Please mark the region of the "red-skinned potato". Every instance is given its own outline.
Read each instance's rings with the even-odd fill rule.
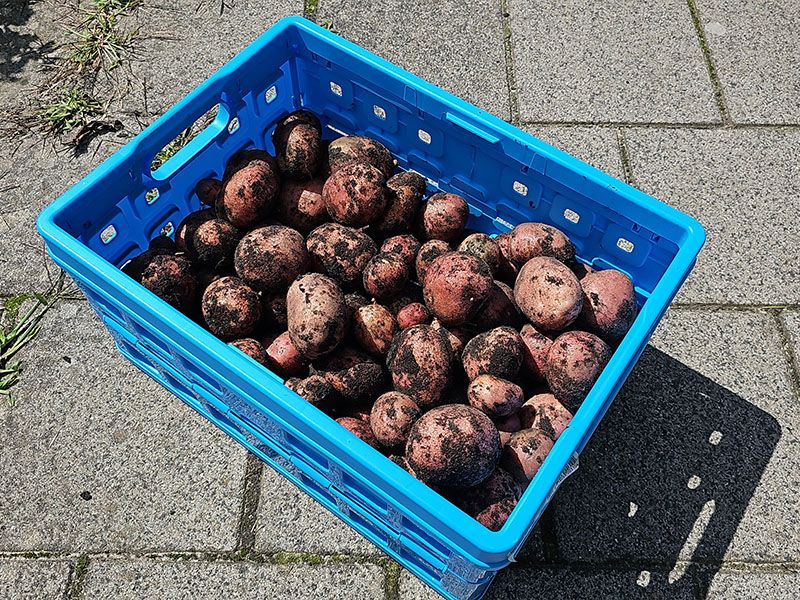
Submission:
[[[344,286],[348,286],[356,281],[360,281],[364,267],[377,252],[377,246],[372,238],[358,230],[335,223],[325,223],[312,231],[308,236],[306,242],[308,250],[312,257],[312,263],[316,269],[335,279]]]
[[[500,465],[525,487],[534,477],[552,448],[554,441],[542,429],[523,429],[513,434],[508,442],[503,448]]]
[[[197,283],[191,262],[185,257],[168,254],[155,255],[144,268],[141,277],[141,284],[170,305],[184,312],[190,311],[194,305],[196,298]]]
[[[148,250],[156,251],[156,254],[174,254],[178,251],[174,241],[166,235],[160,234],[162,235],[157,236],[151,240],[148,246]]]
[[[324,377],[339,393],[347,405],[343,409],[357,409],[372,401],[385,391],[387,380],[384,370],[372,357],[352,347],[346,346],[340,348],[334,353],[315,361],[312,366],[314,372]],[[365,412],[369,415],[369,408],[365,408]]]
[[[450,383],[452,374],[452,358],[449,344],[441,332],[428,325],[416,325],[403,330],[395,336],[387,356],[387,365],[392,377],[395,390],[408,395],[421,409],[426,410],[436,406],[440,400],[442,393]]]
[[[611,357],[611,351],[608,345],[596,335],[581,331],[569,331],[556,338],[548,353],[546,371],[546,379],[554,396],[559,399],[574,415]]]
[[[293,378],[286,380],[285,385],[291,389],[307,401],[327,414],[331,414],[336,406],[339,396],[338,392],[335,389],[324,377],[315,374],[303,379]]]
[[[338,285],[333,279],[317,273],[309,273],[298,278],[290,286],[287,295],[287,320],[288,332],[292,342],[299,352],[305,357],[313,360],[331,352],[337,347],[346,334],[348,325],[347,309],[343,293]]]
[[[380,445],[374,435],[370,427],[369,423],[350,417],[341,417],[336,419],[336,422],[374,448],[380,449]]]
[[[462,356],[462,364],[469,379],[473,380],[482,374],[487,374],[510,381],[516,377],[522,364],[523,356],[523,343],[518,332],[511,328],[506,326],[496,328],[484,333],[477,335],[468,342],[464,348]]]
[[[449,242],[459,239],[465,228],[469,215],[469,208],[467,203],[461,196],[451,193],[439,192],[430,196],[420,207],[415,224],[415,232],[420,240],[440,239]]]
[[[370,425],[377,440],[385,447],[391,449],[404,449],[413,423],[422,415],[422,411],[411,398],[398,392],[388,392],[377,398],[370,413]]]
[[[224,277],[213,282],[205,289],[202,299],[202,313],[206,324],[212,333],[223,340],[232,340],[249,335],[256,327],[261,317],[261,304],[257,293],[244,283],[241,279],[233,277]]]
[[[415,172],[404,172],[391,176],[386,183],[388,191],[386,212],[372,227],[377,237],[383,237],[408,231],[411,227],[423,196],[426,191],[426,179]]]
[[[489,295],[487,299],[477,312],[473,320],[474,325],[482,332],[500,326],[508,326],[516,328],[522,320],[520,313],[514,302],[513,291],[510,287],[501,281],[495,280]]]
[[[489,267],[493,276],[499,271],[501,256],[500,247],[493,238],[486,234],[478,232],[479,233],[472,233],[462,240],[457,249],[458,251],[467,252],[476,256],[485,262]]]
[[[175,243],[177,251],[186,253],[191,259],[195,254],[192,246],[194,233],[200,225],[215,218],[214,210],[209,208],[196,211],[188,214],[180,223],[176,229],[175,234]]]
[[[317,178],[304,181],[287,180],[283,184],[277,197],[276,215],[282,223],[304,234],[308,233],[328,220],[329,216],[322,197],[322,192],[324,180]]]
[[[493,420],[499,432],[501,441],[501,446],[505,446],[512,434],[522,429],[521,423],[518,414],[513,414],[506,417]]]
[[[233,265],[233,255],[241,236],[239,230],[223,219],[211,219],[200,224],[194,231],[191,247],[193,251],[193,256],[202,267],[212,270],[223,270],[230,269]]]
[[[295,118],[294,113],[279,121],[273,133],[272,138],[275,149],[277,162],[282,173],[292,179],[309,179],[316,175],[320,170],[322,155],[321,127],[317,118],[306,111],[301,112],[306,113]]]
[[[284,379],[288,377],[301,377],[307,375],[308,369],[308,360],[302,355],[298,351],[291,340],[287,330],[270,341],[266,340],[264,344],[269,361],[269,368],[274,372]]]
[[[386,207],[386,189],[384,177],[379,170],[365,163],[352,162],[344,165],[334,171],[324,184],[322,194],[326,209],[332,220],[347,226],[356,227],[362,227],[375,221],[383,215]]]
[[[474,486],[487,479],[495,469],[500,455],[499,433],[488,417],[472,407],[458,404],[451,404],[432,409],[423,415],[412,426],[406,446],[406,459],[418,478],[427,484],[447,486]]]
[[[544,382],[546,369],[547,355],[553,342],[551,338],[538,331],[530,324],[524,324],[520,331],[520,335],[523,342],[523,371],[526,378],[535,382]]]
[[[308,270],[310,259],[303,236],[295,230],[281,225],[272,225],[253,230],[242,237],[235,250],[234,263],[238,276],[253,288],[269,294],[283,291],[294,279]]]
[[[223,175],[222,182],[223,188],[225,180],[229,178],[235,172],[246,167],[257,165],[265,166],[276,174],[279,173],[278,165],[274,157],[265,151],[254,148],[249,148],[236,153],[230,158],[227,164]]]
[[[141,284],[143,272],[156,256],[165,255],[171,255],[175,253],[163,248],[150,248],[132,258],[121,267],[122,272]]]
[[[445,325],[455,326],[462,325],[472,319],[489,296],[494,283],[488,265],[473,255],[462,252],[451,252],[442,255],[435,259],[426,273],[423,285],[423,295],[426,305],[434,316]]]
[[[204,178],[198,182],[194,191],[200,202],[204,205],[213,207],[222,189],[222,183],[220,180],[213,178]]]
[[[219,217],[225,219],[237,228],[245,230],[267,217],[273,205],[279,189],[280,179],[277,170],[271,166],[270,160],[260,159],[251,160],[241,159],[246,161],[245,166],[231,172],[223,179],[222,188],[215,205],[216,212]]]
[[[533,396],[524,403],[519,411],[519,417],[522,428],[538,428],[544,430],[555,442],[567,427],[572,418],[572,414],[553,394],[546,393]]]
[[[516,266],[521,268],[530,259],[541,256],[552,257],[568,265],[574,261],[575,253],[575,247],[566,235],[556,228],[546,224],[528,222],[519,224],[512,230],[509,245],[511,259]]]
[[[351,417],[366,423],[370,423],[370,414],[372,403],[368,402],[361,405],[352,405],[340,406],[339,412],[341,413],[339,416]]]
[[[415,265],[415,260],[421,246],[420,242],[412,234],[398,234],[385,240],[380,249],[380,253],[396,253],[402,257],[408,268],[410,273]]]
[[[474,517],[477,521],[492,531],[500,531],[516,505],[517,500],[509,498],[504,498],[490,505]]]
[[[483,373],[471,381],[467,390],[467,396],[470,405],[484,413],[492,419],[507,417],[518,412],[524,401],[522,388],[512,382]]]
[[[328,161],[332,173],[344,166],[356,162],[369,164],[379,170],[385,179],[391,178],[397,163],[389,150],[382,144],[376,140],[361,136],[345,136],[332,141],[328,147]]]
[[[582,311],[583,295],[580,283],[570,269],[556,259],[549,257],[538,257],[530,260],[521,268],[514,287],[514,296],[517,306],[536,328],[545,331],[554,331],[561,330],[573,323]]]
[[[466,513],[474,517],[489,506],[507,498],[515,501],[519,499],[522,493],[522,489],[518,481],[507,472],[498,466],[485,481],[475,486],[463,490],[457,504]]]
[[[420,284],[424,284],[424,279],[427,272],[434,260],[443,254],[452,251],[448,243],[441,240],[431,240],[421,245],[415,260],[415,267],[417,280]]]
[[[394,253],[386,253],[380,252],[371,258],[365,267],[362,276],[362,283],[366,292],[379,300],[386,300],[396,295],[402,291],[408,282],[409,277],[408,268],[405,261],[401,255]]]
[[[258,341],[252,338],[242,338],[229,343],[231,345],[237,348],[257,362],[268,368],[270,367],[269,358],[263,345]]]
[[[431,323],[431,316],[424,304],[417,302],[404,306],[397,314],[397,324],[399,329],[405,329],[414,325],[427,324]]]
[[[499,265],[496,277],[509,285],[513,285],[518,274],[518,269],[511,260],[510,249],[511,231],[506,231],[496,236],[494,239],[500,250],[500,256]]]
[[[580,325],[611,342],[616,342],[622,339],[632,325],[636,317],[638,309],[635,290],[632,282],[628,276],[616,270],[610,269],[587,274],[580,282],[583,290],[583,306],[580,318]]]
[[[378,304],[369,304],[355,309],[353,316],[353,333],[358,344],[370,354],[384,356],[388,351],[398,327],[396,320],[386,307]]]

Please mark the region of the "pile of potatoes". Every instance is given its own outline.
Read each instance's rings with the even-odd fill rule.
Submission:
[[[279,120],[273,134],[275,157],[256,148],[232,156],[221,180],[202,179],[194,191],[206,207],[185,217],[171,238],[159,235],[142,254],[123,265],[123,271],[214,334],[287,380],[285,385],[493,531],[500,529],[557,439],[567,426],[638,313],[632,280],[616,270],[597,271],[575,260],[575,248],[564,232],[543,223],[523,223],[495,237],[466,229],[470,208],[461,196],[440,191],[427,197],[427,180],[413,172],[398,172],[392,154],[379,142],[359,135],[324,141],[318,117],[301,109]]]

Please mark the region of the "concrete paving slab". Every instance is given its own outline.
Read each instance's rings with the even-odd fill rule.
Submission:
[[[317,22],[329,21],[342,36],[457,96],[503,119],[510,119],[510,114],[503,37],[501,3],[487,0],[477,0],[467,3],[457,0],[414,2],[391,0],[370,4],[366,10],[364,3],[353,0],[321,0]]]
[[[666,122],[719,121],[720,117],[714,101],[713,90],[687,5],[682,0],[656,1],[627,0],[611,3],[598,3],[585,0],[562,0],[546,3],[533,3],[522,0],[509,0],[512,49],[522,121],[546,122],[550,121],[593,122],[615,121]]]
[[[60,599],[66,597],[70,567],[68,561],[44,559],[1,559],[0,564],[0,598],[7,600],[39,600]]]
[[[789,342],[792,346],[796,374],[800,374],[800,312],[796,311],[783,311],[781,317],[784,326],[789,335]]]
[[[269,467],[265,467],[263,477],[256,529],[256,550],[263,552],[277,552],[282,551],[336,554],[381,555],[380,550],[310,497]]]
[[[158,598],[164,600],[215,600],[222,598],[233,600],[261,600],[266,598],[278,600],[294,600],[298,598],[323,598],[335,600],[378,598],[383,596],[384,572],[379,566],[354,564],[307,565],[303,564],[280,565],[217,561],[213,562],[138,560],[103,560],[91,562],[87,573],[83,595],[84,600],[114,598],[118,600],[138,600],[142,598]]]
[[[566,152],[619,179],[624,180],[624,175],[617,138],[617,131],[611,128],[547,126],[525,126],[526,131],[561,150]]]
[[[796,600],[800,587],[800,573],[773,573],[754,571],[730,571],[724,570],[717,573],[714,578],[705,600],[749,600],[757,598],[767,598],[771,600]]]
[[[800,79],[797,75],[797,66],[800,61],[800,46],[797,39],[797,29],[800,22],[800,5],[794,0],[780,0],[772,2],[737,2],[733,0],[697,0],[698,10],[731,118],[737,123],[799,123],[800,119]]]
[[[636,130],[626,131],[635,185],[659,199],[697,218],[707,230],[708,240],[695,268],[678,297],[679,302],[793,304],[800,302],[800,224],[796,217],[800,212],[800,195],[797,183],[800,179],[800,132],[767,130]]]
[[[554,497],[559,550],[567,561],[651,560],[677,565],[671,572],[672,579],[682,580],[701,575],[696,563],[682,568],[677,561],[722,561],[793,562],[800,558],[800,418],[774,320],[768,313],[735,311],[670,310],[581,457],[581,466]]]
[[[169,551],[174,550],[221,551],[234,549],[247,452],[130,364],[116,350],[114,344],[86,302],[74,301],[57,304],[43,320],[42,329],[34,342],[18,355],[25,370],[15,390],[16,404],[0,403],[0,499],[0,551]]]
[[[689,600],[694,598],[690,584],[668,584],[666,573],[643,570],[620,570],[608,569],[598,570],[563,568],[556,569],[548,568],[507,567],[499,573],[484,597],[488,600],[517,600],[523,598],[546,598],[550,600],[624,600],[646,598],[668,598],[672,600]],[[436,600],[441,596],[408,572],[403,572],[400,579],[400,600]]]

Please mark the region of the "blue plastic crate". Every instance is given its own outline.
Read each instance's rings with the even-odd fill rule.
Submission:
[[[482,597],[496,572],[512,561],[563,478],[575,468],[579,456],[692,266],[706,236],[698,222],[677,211],[303,19],[283,19],[127,145],[43,211],[36,223],[52,257],[80,286],[128,359],[265,461],[443,595],[458,600]],[[170,231],[190,212],[201,208],[193,189],[203,177],[220,177],[228,160],[236,151],[253,146],[272,151],[271,134],[275,122],[283,115],[302,106],[320,116],[328,139],[343,134],[362,134],[380,140],[396,155],[401,169],[413,169],[428,178],[430,190],[452,191],[466,197],[471,207],[470,227],[489,233],[505,231],[522,220],[552,223],[571,236],[581,260],[598,268],[615,267],[632,277],[642,310],[566,431],[562,434],[502,530],[489,531],[282,385],[280,378],[221,341],[120,272],[118,267],[147,247],[149,240],[163,230]],[[150,173],[152,158],[171,140],[217,103],[220,107],[215,121],[158,170]]]

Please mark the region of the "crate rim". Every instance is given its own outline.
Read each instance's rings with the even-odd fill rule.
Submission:
[[[372,471],[391,485],[402,485],[407,495],[416,497],[431,510],[432,514],[473,546],[489,554],[507,554],[528,534],[539,507],[543,504],[571,457],[585,440],[581,433],[588,430],[604,396],[609,394],[627,364],[631,362],[674,296],[683,275],[690,270],[706,238],[705,230],[697,220],[519,129],[301,17],[291,16],[279,21],[154,122],[44,209],[37,219],[37,228],[46,242],[56,244],[94,274],[112,283],[132,300],[180,325],[192,342],[205,347],[211,356],[232,370],[243,372],[252,367],[251,361],[140,285],[56,224],[56,216],[84,190],[113,169],[137,155],[142,144],[151,138],[171,141],[169,121],[180,122],[206,107],[200,101],[216,83],[234,71],[278,36],[293,28],[300,29],[398,78],[408,85],[421,90],[457,113],[465,114],[480,127],[499,132],[551,160],[570,168],[594,183],[610,188],[642,208],[677,225],[684,232],[678,250],[628,332],[570,424],[558,441],[559,452],[552,451],[502,529],[497,532],[490,531],[462,512],[452,510],[452,505],[437,493],[388,460],[372,460]],[[329,441],[344,449],[369,457],[383,456],[344,428],[328,428]],[[315,426],[328,417],[293,393],[272,401],[287,403]],[[268,392],[279,388],[284,395],[288,389],[271,377],[263,383]],[[447,510],[441,510],[440,503],[448,504]]]

